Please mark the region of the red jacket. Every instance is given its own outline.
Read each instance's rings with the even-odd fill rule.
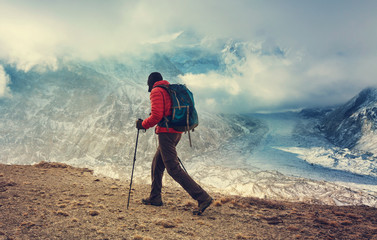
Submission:
[[[172,103],[171,102],[170,96],[166,90],[162,88],[154,86],[161,85],[169,85],[169,81],[163,80],[155,83],[153,88],[150,94],[151,108],[151,115],[146,119],[142,122],[142,126],[146,129],[153,127],[159,123],[163,118],[164,116],[168,116],[172,114],[171,111],[171,107]],[[182,133],[174,130],[172,127],[168,129],[165,127],[156,126],[155,133]]]

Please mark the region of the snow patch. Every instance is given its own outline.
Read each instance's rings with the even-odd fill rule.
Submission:
[[[348,149],[332,148],[317,147],[309,148],[291,147],[289,148],[279,147],[280,150],[292,153],[297,154],[299,158],[310,163],[333,169],[341,170],[357,174],[377,177],[377,156],[371,153],[352,151]]]

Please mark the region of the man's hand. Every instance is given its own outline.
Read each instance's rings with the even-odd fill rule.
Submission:
[[[139,129],[145,129],[142,125],[143,120],[142,119],[138,119],[137,121],[136,119],[136,128]]]

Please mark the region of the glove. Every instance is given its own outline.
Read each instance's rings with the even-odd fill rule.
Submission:
[[[138,119],[137,121],[136,119],[136,128],[139,129],[145,129],[142,125],[143,120],[142,119]]]

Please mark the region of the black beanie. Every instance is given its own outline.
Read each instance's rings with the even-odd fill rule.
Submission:
[[[148,92],[151,92],[152,89],[154,84],[158,81],[164,80],[163,79],[162,75],[158,72],[153,72],[149,75],[148,80],[148,85],[149,87]]]

